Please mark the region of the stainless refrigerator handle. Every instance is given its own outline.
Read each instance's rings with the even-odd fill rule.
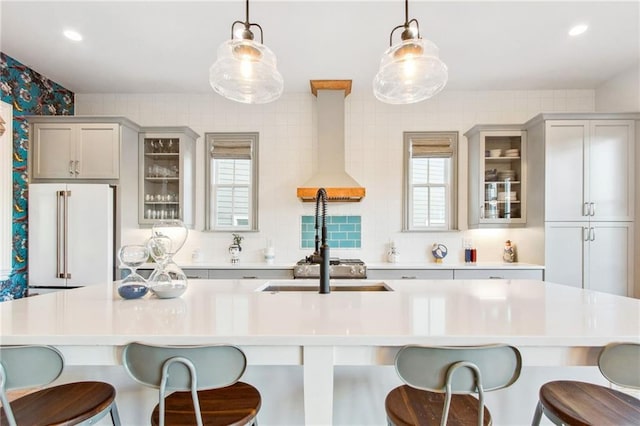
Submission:
[[[74,174],[73,168],[74,162],[75,161],[71,160],[69,162],[69,174],[72,175]]]
[[[64,276],[60,270],[60,250],[61,218],[61,203],[62,199],[63,191],[56,191],[56,278],[64,278]]]
[[[63,237],[64,257],[64,278],[69,279],[71,278],[71,274],[68,271],[68,233],[69,229],[68,224],[68,199],[71,194],[71,191],[64,191],[64,233]]]

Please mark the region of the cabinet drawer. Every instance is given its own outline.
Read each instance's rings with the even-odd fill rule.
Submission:
[[[183,271],[187,277],[187,279],[209,279],[208,275],[209,273],[207,269],[183,269]],[[155,269],[138,269],[137,273],[144,277],[147,280],[151,274]],[[121,277],[124,278],[125,275],[128,275],[128,271],[123,269]]]
[[[436,270],[432,269],[368,269],[367,274],[367,279],[387,279],[391,280],[410,279],[454,279],[453,270],[449,269]]]
[[[208,270],[206,269],[183,269],[183,271],[189,280],[190,279],[208,279]]]
[[[460,270],[456,269],[454,272],[454,278],[457,279],[528,279],[543,280],[543,271],[540,269],[526,269],[521,270],[507,269],[468,269]]]
[[[237,269],[210,269],[208,275],[209,279],[293,279],[293,269]]]

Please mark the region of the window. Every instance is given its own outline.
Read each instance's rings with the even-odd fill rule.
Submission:
[[[257,196],[258,188],[258,133],[205,133],[205,139],[207,156],[206,171],[206,220],[205,229],[212,231],[258,231],[258,200]]]
[[[403,231],[444,231],[456,229],[457,205],[457,148],[458,132],[404,132],[404,156],[405,160],[404,169],[404,204]]]

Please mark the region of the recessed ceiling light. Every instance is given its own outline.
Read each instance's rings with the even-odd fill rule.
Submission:
[[[569,30],[569,35],[572,36],[576,36],[584,33],[588,29],[588,25],[584,24],[580,24],[573,27]]]
[[[81,34],[76,31],[68,29],[66,30],[64,30],[63,34],[69,39],[73,41],[81,41],[83,38]]]

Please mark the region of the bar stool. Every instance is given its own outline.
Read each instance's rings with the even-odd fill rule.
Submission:
[[[520,353],[517,348],[505,345],[472,346],[464,347],[435,347],[410,345],[402,348],[395,357],[395,365],[397,373],[406,384],[391,390],[386,397],[385,404],[388,423],[392,425],[455,425],[468,426],[473,424],[482,425],[491,425],[491,414],[484,404],[484,392],[491,391],[507,387],[514,383],[519,377],[522,363]],[[476,393],[478,398],[470,395]]]
[[[543,414],[555,424],[578,425],[640,425],[640,400],[622,392],[604,386],[578,381],[559,380],[546,383],[541,386],[539,393],[539,399],[532,423],[535,426],[539,425]],[[606,379],[616,385],[640,390],[640,343],[611,343],[603,348],[598,359],[598,365],[601,372]]]
[[[54,386],[30,393],[9,403],[6,391],[48,385],[60,376],[64,367],[63,355],[55,348],[48,346],[33,346],[0,346],[0,399],[2,406],[0,413],[0,424],[13,426],[20,425],[73,425],[94,423],[110,413],[114,426],[119,426],[120,422],[115,400],[116,392],[114,387],[108,383],[92,381],[71,383]]]
[[[256,417],[261,405],[261,397],[259,391],[251,385],[238,381],[246,369],[246,358],[242,350],[234,346],[222,345],[192,346],[157,346],[136,342],[126,346],[122,355],[124,368],[134,380],[145,385],[159,389],[159,402],[154,409],[151,418],[151,424],[163,426],[164,424],[185,426],[190,425],[236,425],[257,424]]]

